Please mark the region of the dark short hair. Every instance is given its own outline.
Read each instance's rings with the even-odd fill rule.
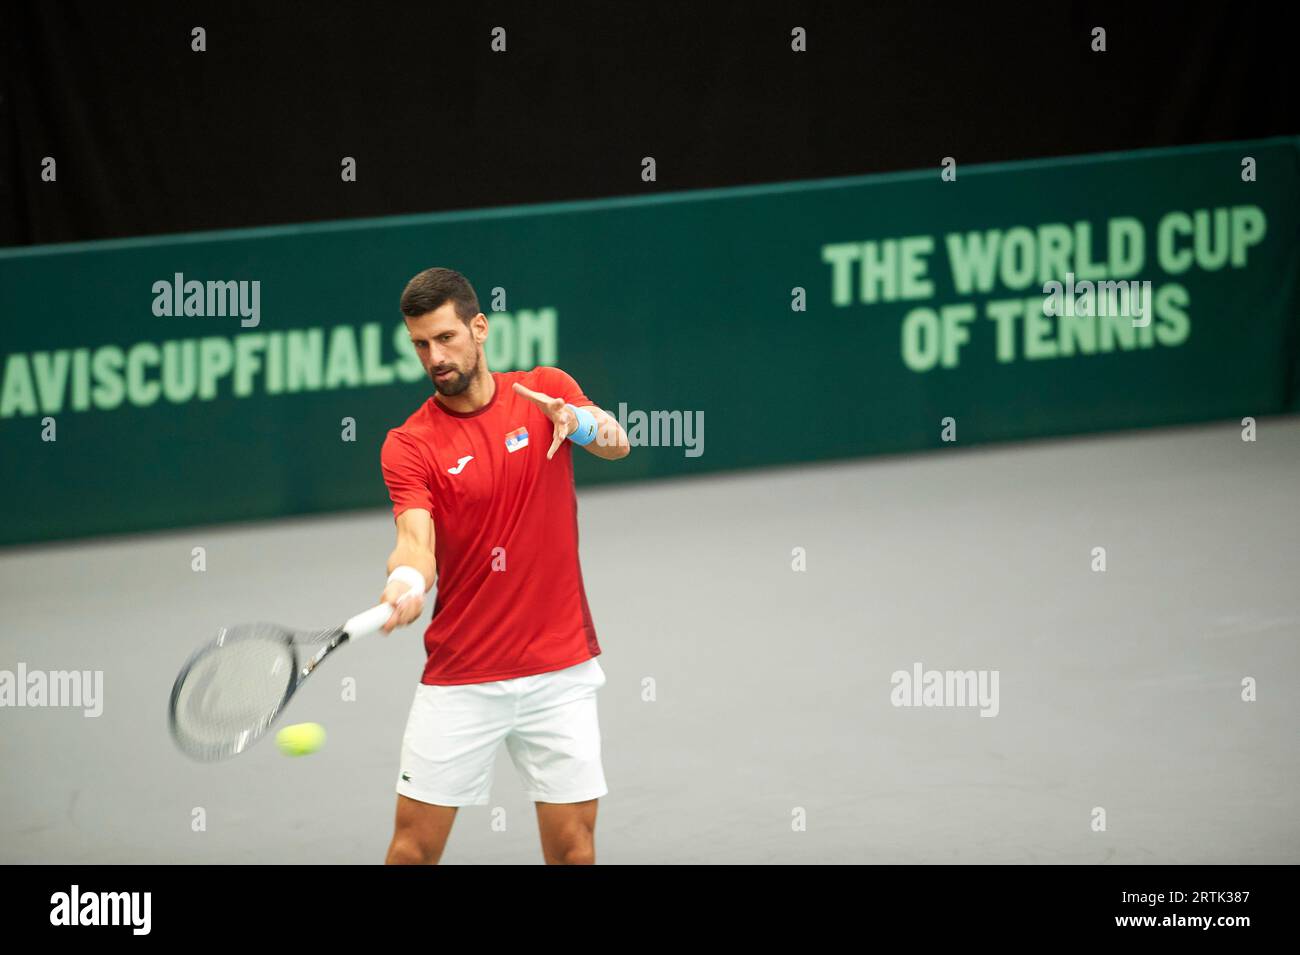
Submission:
[[[454,270],[443,268],[429,268],[417,274],[408,282],[401,296],[400,309],[405,317],[419,317],[439,308],[449,301],[453,302],[458,316],[467,326],[480,310],[476,294],[470,282],[462,275]]]

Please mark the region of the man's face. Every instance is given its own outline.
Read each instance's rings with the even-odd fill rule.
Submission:
[[[437,392],[445,396],[459,395],[466,390],[478,372],[480,345],[486,334],[486,318],[480,312],[467,327],[456,313],[454,303],[448,302],[435,310],[417,318],[405,318],[410,338],[421,361]]]

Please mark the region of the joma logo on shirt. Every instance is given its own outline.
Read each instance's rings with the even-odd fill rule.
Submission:
[[[473,456],[470,455],[459,457],[457,466],[447,469],[448,473],[455,475],[461,473],[461,472],[469,461],[473,460]]]

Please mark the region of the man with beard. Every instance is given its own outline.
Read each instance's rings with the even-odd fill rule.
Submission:
[[[630,445],[617,420],[593,404],[570,375],[553,366],[505,373],[490,373],[483,353],[490,325],[469,282],[456,271],[433,267],[414,276],[402,294],[400,306],[414,347],[437,392],[385,440],[380,459],[394,511],[398,542],[386,564],[390,575],[381,599],[395,606],[386,633],[421,616],[424,595],[437,577],[437,601],[424,637],[427,660],[408,718],[402,749],[395,828],[387,863],[437,863],[459,806],[488,804],[495,755],[503,739],[537,813],[544,858],[548,864],[593,863],[597,799],[608,792],[602,768],[595,693],[605,682],[580,567],[571,444],[610,461],[627,455]]]

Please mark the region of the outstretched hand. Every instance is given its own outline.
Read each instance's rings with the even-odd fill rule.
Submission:
[[[515,392],[536,404],[554,424],[553,441],[547,453],[547,460],[551,459],[564,440],[578,428],[578,421],[576,416],[563,399],[534,391],[516,382],[513,386]]]

